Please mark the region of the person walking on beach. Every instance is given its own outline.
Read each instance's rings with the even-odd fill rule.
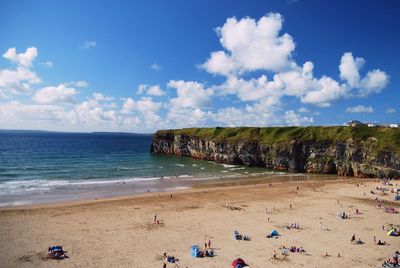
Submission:
[[[154,224],[158,223],[157,222],[157,214],[155,214],[154,217]]]
[[[376,236],[374,236],[374,245],[376,245]]]
[[[320,223],[320,228],[322,231],[322,220]]]

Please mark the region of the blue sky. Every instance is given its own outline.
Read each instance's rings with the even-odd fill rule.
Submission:
[[[400,40],[400,3],[396,1],[310,1],[303,0],[275,1],[44,1],[12,1],[0,0],[0,129],[36,129],[74,131],[112,131],[151,132],[158,129],[198,126],[270,126],[293,125],[341,125],[352,118],[367,122],[400,122],[400,70],[398,45]]]

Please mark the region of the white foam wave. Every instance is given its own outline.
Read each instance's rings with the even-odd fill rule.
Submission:
[[[229,170],[233,171],[238,170],[244,170],[245,168],[246,167],[242,167],[238,168],[230,168]]]
[[[236,167],[236,165],[226,164],[220,164],[225,168],[232,168]]]

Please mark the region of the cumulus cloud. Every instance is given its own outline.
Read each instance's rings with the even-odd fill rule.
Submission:
[[[4,58],[9,60],[17,64],[17,67],[14,69],[0,69],[0,98],[10,98],[10,95],[15,95],[23,93],[26,94],[30,93],[32,85],[35,85],[41,83],[41,80],[37,74],[29,68],[33,65],[32,64],[33,60],[37,57],[37,49],[33,47],[27,49],[24,53],[17,53],[15,48],[9,48],[3,55]]]
[[[307,125],[314,122],[313,117],[302,117],[298,114],[297,114],[292,110],[290,110],[285,112],[285,120],[286,124],[291,125],[298,126],[303,125]]]
[[[74,98],[77,93],[77,91],[73,88],[67,87],[63,84],[61,84],[57,86],[53,86],[45,87],[41,89],[36,92],[32,99],[37,103],[46,104],[72,103],[74,102]]]
[[[226,51],[222,51],[212,52],[209,59],[201,66],[210,73],[226,75],[234,73],[259,70],[274,71],[278,71],[286,69],[292,65],[292,53],[295,48],[295,44],[291,36],[286,33],[280,36],[280,32],[282,28],[283,18],[279,13],[270,13],[260,18],[258,21],[248,17],[238,20],[234,17],[228,19],[222,27],[218,27],[216,31],[220,38],[220,43]]]
[[[137,94],[146,94],[152,96],[161,96],[165,95],[165,93],[161,88],[159,84],[156,85],[140,84],[137,91]]]
[[[15,47],[11,48],[9,48],[3,55],[3,57],[9,60],[10,60],[20,66],[25,67],[31,67],[33,60],[37,57],[38,53],[36,48],[35,47],[31,47],[26,50],[25,53],[20,53],[18,54]]]
[[[306,125],[313,124],[314,118],[308,115],[316,115],[320,112],[311,113],[307,108],[302,107],[296,111],[291,106],[300,104],[327,107],[331,106],[340,99],[359,98],[378,93],[389,83],[390,76],[378,68],[361,72],[366,62],[362,57],[353,57],[352,52],[345,52],[341,58],[337,78],[325,75],[315,76],[314,68],[319,68],[312,62],[297,63],[294,58],[296,45],[292,37],[283,31],[283,17],[277,13],[270,13],[257,20],[249,17],[238,19],[229,17],[224,24],[216,29],[221,46],[220,50],[212,51],[201,67],[211,74],[224,76],[222,82],[210,85],[196,81],[170,80],[166,85],[168,89],[164,91],[160,85],[140,84],[136,94],[143,94],[139,98],[127,97],[115,98],[96,92],[82,102],[78,102],[75,98],[78,93],[77,88],[88,87],[87,81],[77,81],[35,89],[34,85],[42,81],[32,69],[33,63],[38,54],[35,47],[18,54],[15,48],[10,48],[2,57],[16,63],[15,69],[0,69],[0,97],[6,98],[15,94],[30,94],[35,104],[25,104],[13,101],[0,103],[0,125],[11,126],[10,120],[25,122],[23,113],[29,113],[30,123],[37,128],[47,123],[48,128],[68,126],[75,127],[79,130],[98,130],[103,128],[117,130],[140,131],[152,131],[159,128],[172,128],[194,126],[253,126]],[[345,112],[358,112],[369,113],[373,112],[373,107],[360,105],[355,107],[348,107]],[[86,41],[80,48],[88,49],[96,46],[96,41]],[[154,70],[159,70],[163,67],[155,63],[149,67]]]
[[[343,98],[364,97],[374,93],[378,93],[389,83],[389,76],[384,72],[378,69],[371,70],[362,78],[360,74],[360,70],[366,62],[363,58],[354,58],[351,52],[344,53],[339,66],[340,76],[342,83],[329,76],[313,77],[314,64],[308,60],[301,66],[295,62],[292,56],[295,46],[293,38],[287,33],[281,34],[283,18],[279,13],[270,13],[257,20],[247,17],[239,20],[235,18],[228,18],[224,25],[216,29],[221,44],[224,50],[212,52],[209,58],[200,66],[210,73],[226,76],[226,82],[216,87],[220,90],[219,94],[235,94],[241,101],[264,101],[268,98],[271,105],[280,105],[282,96],[298,97],[302,103],[315,105],[321,107],[330,107],[334,101]],[[266,74],[257,77],[243,78],[244,73],[252,71],[265,71],[274,73],[272,79],[268,79]]]
[[[389,114],[394,113],[396,113],[397,112],[395,108],[388,108],[385,112]]]
[[[346,108],[346,112],[351,113],[373,113],[374,111],[374,109],[370,106],[369,106],[357,105],[359,106],[351,107]]]
[[[167,85],[170,88],[176,89],[177,98],[172,98],[170,102],[172,106],[177,107],[189,107],[198,108],[209,107],[212,101],[212,97],[214,93],[212,89],[205,89],[203,84],[193,81],[174,80],[170,80]]]
[[[143,113],[155,113],[161,108],[162,104],[161,102],[154,102],[151,97],[142,97],[142,98],[136,101],[131,98],[126,98],[123,103],[122,110],[123,113],[129,113],[133,111],[137,111]]]
[[[156,63],[153,64],[149,67],[154,70],[159,71],[162,69],[162,66]]]
[[[366,62],[363,58],[354,58],[351,52],[347,52],[343,54],[339,67],[340,75],[341,79],[346,81],[350,87],[358,89],[358,96],[367,96],[373,93],[378,93],[388,84],[389,80],[389,76],[384,72],[378,69],[373,70],[368,72],[365,77],[361,79],[360,70]]]

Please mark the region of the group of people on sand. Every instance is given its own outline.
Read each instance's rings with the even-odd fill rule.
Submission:
[[[303,253],[307,252],[302,248],[304,247],[300,247],[292,246],[288,248],[284,246],[282,246],[281,249],[281,253],[284,257],[285,256],[289,255],[289,252],[296,253],[296,252],[299,253]],[[275,255],[274,255],[275,257],[277,256]]]
[[[300,229],[299,223],[292,223],[289,225],[283,225],[282,228],[290,230],[291,229]]]
[[[359,237],[356,241],[356,237],[354,233],[353,236],[351,238],[351,243],[354,244],[361,245],[359,244],[364,244],[364,243]]]
[[[391,258],[386,259],[383,263],[382,266],[385,267],[400,267],[400,252],[398,251],[396,251]]]

